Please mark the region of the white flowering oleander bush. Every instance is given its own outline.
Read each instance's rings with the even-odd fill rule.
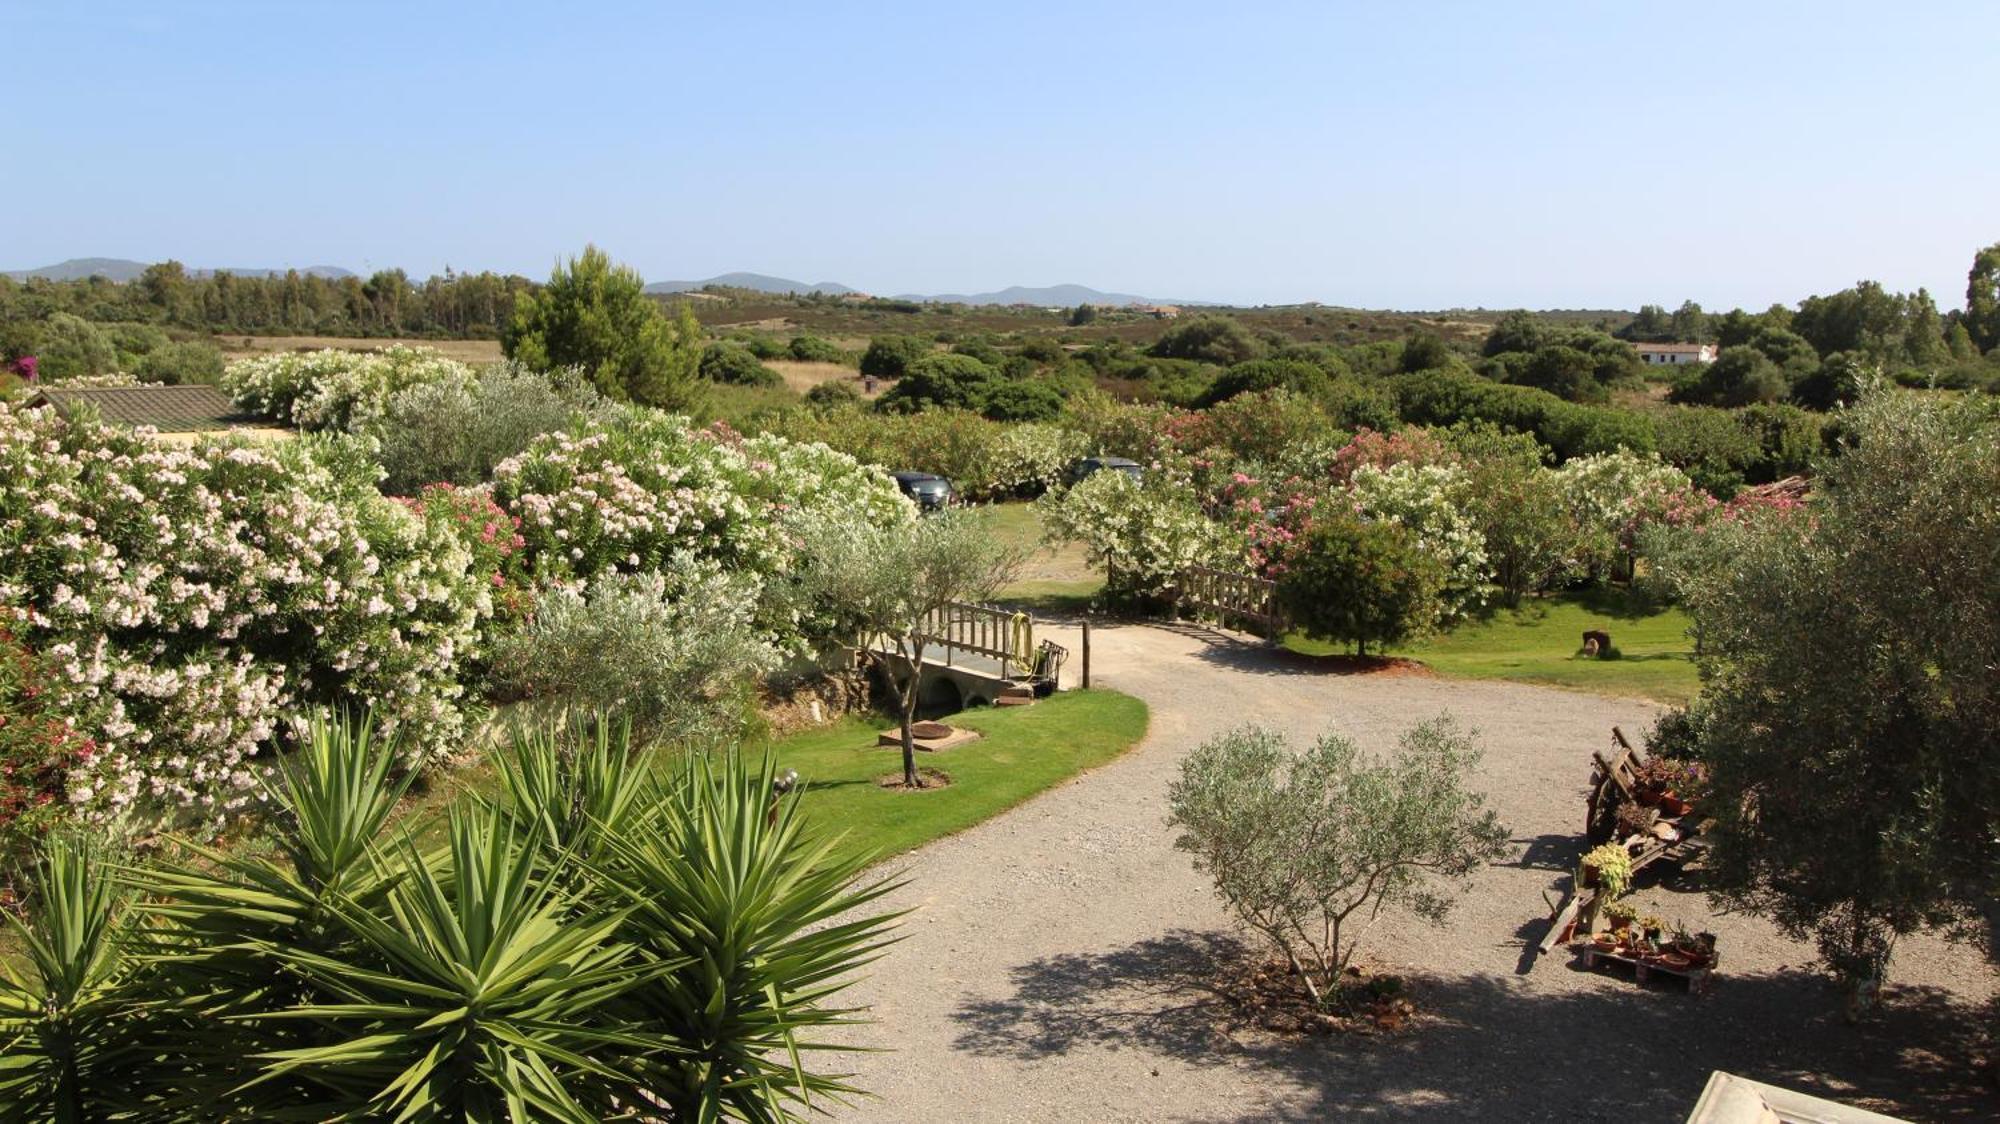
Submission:
[[[1441,596],[1440,621],[1447,624],[1472,612],[1484,603],[1490,589],[1485,540],[1465,505],[1465,474],[1457,466],[1403,462],[1384,469],[1365,464],[1355,470],[1348,489],[1357,513],[1368,519],[1390,520],[1402,524],[1412,532],[1419,546],[1445,564],[1447,575]]]
[[[1580,562],[1599,574],[1612,567],[1616,560],[1633,556],[1643,532],[1652,525],[1673,525],[1703,515],[1714,503],[1696,488],[1686,473],[1649,455],[1621,452],[1573,458],[1555,470],[1571,510],[1581,527],[1584,541]]]
[[[529,566],[543,583],[570,583],[610,571],[675,573],[691,566],[712,567],[748,580],[745,595],[758,600],[756,622],[762,637],[790,651],[802,651],[822,636],[820,627],[769,579],[788,572],[795,548],[783,525],[794,514],[825,509],[871,523],[914,519],[914,509],[886,475],[824,445],[793,442],[774,436],[745,438],[725,429],[697,430],[683,417],[630,408],[602,421],[538,438],[495,470],[494,499],[519,521]]]
[[[1031,422],[1007,427],[992,445],[987,458],[985,480],[977,482],[981,486],[979,498],[1000,498],[1041,494],[1058,485],[1071,465],[1089,453],[1089,441],[1081,434],[1057,425]],[[961,489],[977,495],[971,486]]]
[[[1107,573],[1107,593],[1114,598],[1151,598],[1165,595],[1190,565],[1237,570],[1245,566],[1245,543],[1232,529],[1205,516],[1191,490],[1151,475],[1143,483],[1122,472],[1099,471],[1063,491],[1050,493],[1037,502],[1047,534],[1052,540],[1082,542],[1092,564]]]
[[[68,776],[67,798],[93,819],[143,821],[187,815],[218,817],[247,803],[256,784],[254,759],[272,745],[281,716],[318,704],[372,706],[412,749],[448,746],[463,730],[461,662],[476,644],[491,598],[470,573],[471,556],[444,518],[427,519],[375,493],[371,466],[348,455],[350,442],[306,441],[274,447],[212,440],[176,446],[85,420],[0,408],[0,599],[26,611],[28,639],[61,668],[54,688],[62,712],[87,718],[96,753]]]
[[[307,430],[357,431],[382,414],[393,396],[407,388],[434,382],[472,380],[472,369],[432,349],[396,345],[379,352],[356,352],[330,349],[272,354],[233,362],[224,369],[220,385],[238,407],[256,415]]]

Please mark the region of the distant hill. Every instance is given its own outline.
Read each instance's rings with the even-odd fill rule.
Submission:
[[[1045,287],[1014,286],[1002,290],[972,294],[900,295],[898,299],[979,305],[1007,305],[1022,304],[1050,307],[1066,307],[1082,304],[1105,305],[1197,305],[1211,302],[1160,299],[1122,293],[1106,292],[1077,284],[1059,284]]]
[[[1128,294],[1104,292],[1077,283],[1042,287],[1016,286],[997,291],[973,294],[898,294],[893,299],[911,301],[976,305],[1002,305],[1073,306],[1079,304],[1121,305],[1204,304],[1213,302],[1163,300]],[[650,283],[644,288],[651,293],[671,293],[697,291],[708,286],[736,288],[775,294],[801,294],[820,293],[836,296],[861,292],[847,285],[826,281],[811,283],[749,272],[732,272],[697,281],[667,281]]]
[[[761,274],[746,272],[732,272],[697,281],[666,281],[650,283],[645,286],[645,291],[651,293],[672,293],[696,291],[709,286],[736,288],[776,294],[801,294],[820,293],[835,296],[858,292],[853,288],[834,282],[807,283]]]
[[[48,266],[5,272],[5,276],[18,280],[40,278],[56,281],[82,280],[94,276],[102,276],[114,282],[128,282],[138,279],[150,263],[124,259],[92,257],[71,259]],[[191,276],[204,277],[217,272],[226,272],[238,276],[282,276],[291,267],[279,268],[260,267],[250,268],[217,267],[187,270]],[[357,276],[350,271],[339,267],[322,265],[299,268],[301,274],[336,279]]]

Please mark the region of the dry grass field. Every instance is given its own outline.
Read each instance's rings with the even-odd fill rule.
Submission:
[[[831,382],[848,381],[858,391],[862,391],[863,382],[855,368],[835,363],[792,360],[767,360],[764,364],[781,374],[787,388],[802,395],[814,387]],[[878,382],[875,393],[862,395],[869,398],[878,397],[886,388],[886,384]]]
[[[443,340],[291,336],[258,337],[235,335],[216,335],[213,341],[228,358],[243,358],[282,352],[324,349],[328,348],[355,351],[378,351],[397,345],[432,348],[453,359],[469,363],[497,362],[503,357],[498,340]]]

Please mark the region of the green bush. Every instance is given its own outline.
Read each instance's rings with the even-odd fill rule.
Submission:
[[[724,384],[767,387],[781,385],[783,380],[777,372],[763,363],[759,356],[743,345],[730,341],[710,342],[703,350],[698,369],[701,376],[713,382]]]
[[[501,462],[526,448],[539,435],[558,432],[604,412],[605,402],[580,379],[552,378],[513,364],[496,364],[473,376],[462,374],[406,387],[392,394],[380,413],[362,429],[378,443],[378,456],[385,472],[382,488],[391,495],[412,495],[423,485],[439,482],[468,485],[486,482]]]
[[[613,711],[628,719],[641,740],[705,746],[733,743],[756,675],[772,667],[776,656],[755,634],[750,619],[757,602],[756,592],[718,577],[676,590],[658,573],[630,575],[606,572],[579,590],[559,586],[539,593],[527,625],[497,642],[492,659],[494,688],[501,697],[528,700],[571,717]]]
[[[1248,328],[1235,319],[1217,315],[1201,315],[1178,323],[1166,331],[1150,350],[1157,357],[1195,360],[1227,366],[1260,358],[1266,349]]]
[[[1201,405],[1211,406],[1245,393],[1282,389],[1310,397],[1316,397],[1329,386],[1330,379],[1320,367],[1298,360],[1260,359],[1234,364],[1216,378],[1202,398]]]
[[[1052,382],[1036,379],[1008,379],[988,385],[981,402],[980,411],[985,417],[1004,422],[1032,422],[1053,420],[1062,414],[1065,397],[1060,389]]]
[[[215,384],[220,380],[224,367],[223,355],[214,345],[201,341],[168,342],[140,357],[133,372],[144,382],[172,385]]]
[[[1358,653],[1365,656],[1371,643],[1379,649],[1424,634],[1436,625],[1448,576],[1445,565],[1433,553],[1423,550],[1409,531],[1395,522],[1367,522],[1342,514],[1316,523],[1292,554],[1289,569],[1278,578],[1278,601],[1292,624],[1312,638],[1354,644]]]
[[[817,408],[835,408],[859,405],[863,401],[861,391],[852,380],[843,378],[818,384],[810,388],[804,395],[805,400]]]
[[[909,363],[898,381],[878,402],[879,409],[895,412],[907,412],[938,407],[983,411],[990,389],[1002,378],[997,370],[974,357],[955,354],[931,354]]]
[[[1296,756],[1278,733],[1249,726],[1210,740],[1189,754],[1169,792],[1170,825],[1181,829],[1175,847],[1191,853],[1235,916],[1287,959],[1317,1004],[1339,1002],[1348,967],[1371,921],[1386,907],[1402,907],[1436,924],[1446,916],[1451,901],[1441,890],[1465,888],[1474,871],[1506,854],[1508,833],[1469,784],[1480,756],[1471,739],[1445,716],[1407,730],[1391,760],[1372,763],[1346,738],[1329,734]]]
[[[57,312],[42,321],[36,334],[35,346],[41,380],[55,382],[73,378],[111,373],[117,367],[117,352],[109,335],[95,325],[73,314]]]
[[[900,379],[911,364],[933,353],[929,342],[919,337],[904,335],[874,336],[859,363],[860,372],[865,376],[883,379]]]
[[[851,364],[856,361],[853,356],[828,340],[810,335],[802,335],[791,338],[787,350],[790,358],[801,361]]]

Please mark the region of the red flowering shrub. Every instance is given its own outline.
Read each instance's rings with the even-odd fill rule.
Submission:
[[[1450,450],[1428,430],[1410,427],[1389,434],[1363,428],[1333,458],[1331,484],[1344,486],[1351,481],[1356,470],[1364,466],[1386,469],[1404,463],[1427,465],[1447,463],[1455,459]]]
[[[24,852],[61,817],[68,806],[65,789],[71,766],[88,761],[96,751],[94,741],[48,711],[45,690],[49,672],[44,660],[21,641],[14,630],[20,618],[16,610],[0,610],[0,858],[10,859]]]

